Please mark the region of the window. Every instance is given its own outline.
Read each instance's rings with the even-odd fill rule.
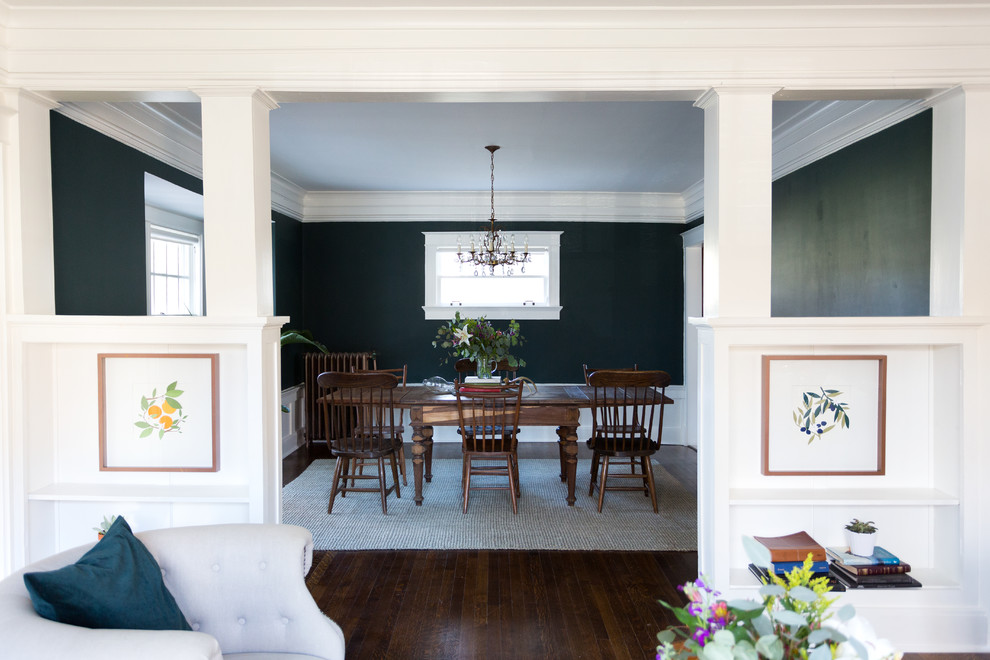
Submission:
[[[203,239],[202,196],[146,174],[146,202],[145,213],[148,315],[180,315],[197,316],[203,314]]]
[[[456,310],[465,316],[484,316],[490,319],[559,319],[559,252],[560,232],[531,232],[515,237],[528,241],[531,259],[524,268],[514,267],[512,275],[503,275],[500,268],[496,268],[494,275],[490,275],[487,269],[476,269],[473,265],[460,263],[457,258],[458,245],[471,239],[471,235],[451,232],[425,232],[425,319],[450,319]]]

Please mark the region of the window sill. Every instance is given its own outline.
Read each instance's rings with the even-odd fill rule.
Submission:
[[[462,306],[423,306],[426,320],[445,320],[453,318],[455,312],[460,311],[462,317],[472,318],[483,317],[490,320],[559,320],[562,306],[528,306],[494,307],[486,306],[482,307]]]

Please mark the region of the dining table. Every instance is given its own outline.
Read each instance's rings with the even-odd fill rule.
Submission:
[[[570,507],[576,503],[575,487],[578,458],[578,429],[581,409],[591,409],[594,388],[586,385],[541,385],[525,389],[520,408],[519,426],[556,426],[560,463],[560,480],[566,484],[566,501]],[[446,392],[440,392],[425,386],[399,386],[394,395],[395,406],[409,410],[412,430],[412,457],[415,491],[414,503],[420,507],[423,502],[423,480],[431,482],[432,454],[434,426],[459,426],[456,395]],[[672,399],[665,396],[664,404],[674,403]]]

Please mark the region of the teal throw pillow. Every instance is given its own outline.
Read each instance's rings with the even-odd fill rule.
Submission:
[[[53,621],[92,628],[163,630],[192,630],[163,581],[160,566],[145,546],[134,535],[123,517],[118,517],[103,538],[74,564],[53,571],[25,573],[24,581],[38,615]]]

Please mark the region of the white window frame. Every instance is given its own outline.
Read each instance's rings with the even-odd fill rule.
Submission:
[[[520,320],[559,320],[561,308],[559,295],[560,237],[561,231],[527,231],[529,249],[546,249],[549,255],[548,299],[546,304],[498,306],[444,305],[438,304],[439,283],[436,266],[436,254],[439,249],[458,247],[458,239],[469,240],[471,232],[424,232],[425,242],[425,262],[424,275],[425,303],[423,307],[426,320],[447,319],[454,318],[455,312],[460,311],[462,316],[479,317],[495,320],[515,319]]]
[[[194,246],[194,256],[190,268],[190,313],[181,315],[203,316],[204,280],[203,220],[184,216],[147,205],[145,209],[146,247],[146,274],[147,314],[156,315],[153,310],[151,259],[151,241],[155,238],[185,243]]]

